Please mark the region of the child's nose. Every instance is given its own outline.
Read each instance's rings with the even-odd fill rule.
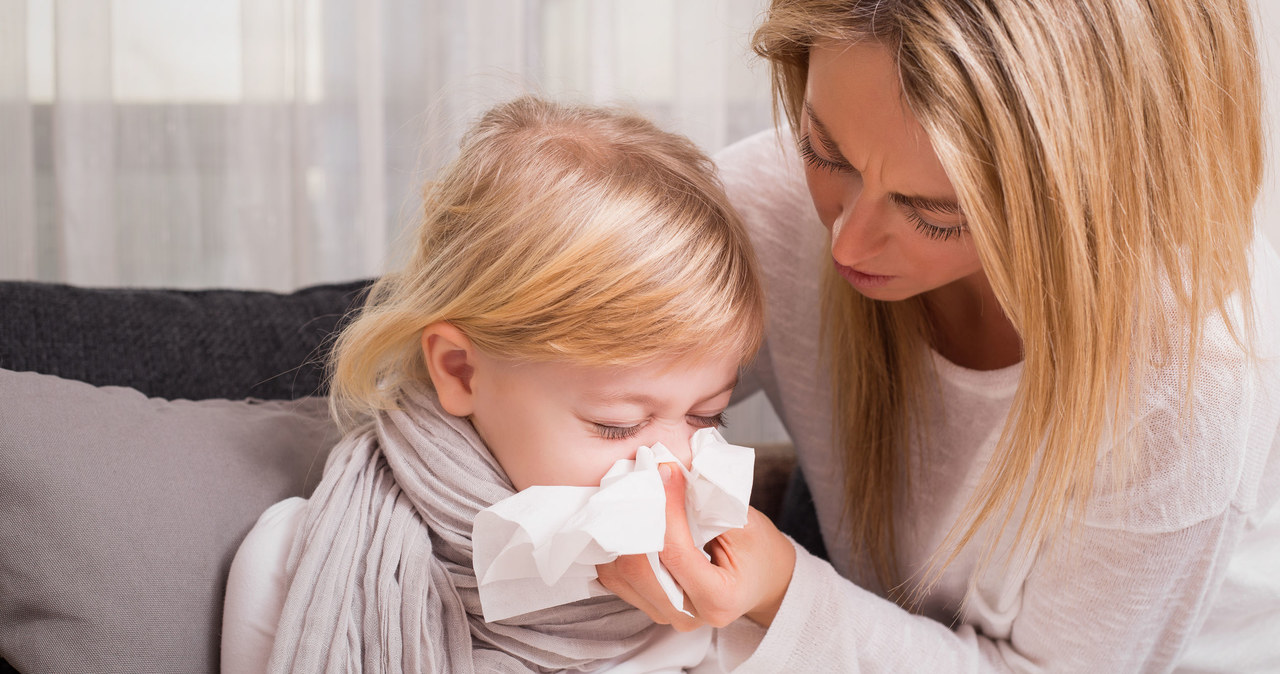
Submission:
[[[651,447],[660,442],[687,469],[691,463],[691,437],[696,430],[685,423],[677,425],[663,426],[656,429],[654,436],[647,444]]]

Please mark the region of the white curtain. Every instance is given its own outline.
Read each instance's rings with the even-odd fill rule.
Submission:
[[[756,0],[0,0],[0,277],[104,286],[230,287],[286,290],[315,283],[370,277],[394,263],[399,235],[415,221],[420,184],[454,153],[458,135],[479,112],[498,100],[528,91],[571,100],[631,105],[667,128],[688,134],[710,152],[771,123],[766,67],[748,54],[748,35],[765,3]]]
[[[0,279],[55,281],[89,286],[220,287],[277,290],[375,276],[394,263],[400,237],[415,223],[421,183],[454,155],[459,134],[481,111],[497,101],[528,91],[574,101],[624,104],[642,111],[666,128],[687,134],[709,152],[772,124],[766,67],[748,54],[748,37],[766,0],[0,0]],[[786,433],[759,395],[732,410],[729,439],[751,444],[786,441]]]
[[[579,101],[628,104],[713,151],[771,123],[766,67],[748,53],[747,40],[767,0],[0,0],[0,279],[30,279],[94,285],[292,289],[303,285],[373,276],[394,262],[399,234],[415,220],[419,185],[452,154],[460,131],[487,105],[526,90]],[[1257,2],[1258,22],[1271,129],[1280,129],[1280,4]],[[1272,167],[1257,211],[1262,228],[1280,244],[1280,190]],[[1280,144],[1271,133],[1270,168],[1280,159]]]
[[[772,124],[766,68],[748,53],[748,36],[767,0],[0,0],[0,277],[102,286],[224,287],[287,290],[311,284],[371,277],[394,263],[400,235],[415,222],[419,187],[453,153],[459,134],[479,112],[498,100],[527,91],[578,101],[625,104],[639,109],[667,128],[687,134],[709,152]],[[1272,120],[1280,87],[1280,9],[1258,2],[1260,35]],[[758,398],[735,410],[731,440],[775,443],[786,436],[766,404]],[[1258,211],[1261,226],[1280,244],[1280,192],[1272,169]]]

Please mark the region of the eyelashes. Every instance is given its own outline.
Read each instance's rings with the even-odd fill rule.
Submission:
[[[810,136],[806,134],[799,139],[798,144],[798,148],[801,155],[805,162],[816,168],[835,173],[853,171],[852,167],[826,159],[820,155],[814,150],[810,140]]]
[[[624,427],[620,426],[615,426],[593,423],[594,428],[600,437],[607,440],[621,440],[630,438],[635,436],[643,426],[642,424]]]
[[[595,423],[591,423],[597,434],[602,438],[608,440],[623,440],[631,438],[638,434],[646,424],[642,423],[629,426],[617,426]],[[713,427],[726,427],[725,416],[723,412],[711,416],[685,415],[690,424],[700,428]]]
[[[905,204],[899,204],[908,219],[913,225],[917,232],[934,241],[948,241],[959,237],[969,229],[966,225],[961,225],[946,227],[935,225],[926,221],[915,208]],[[799,153],[805,162],[812,167],[832,173],[857,173],[857,170],[847,164],[830,160],[823,157],[814,150],[809,134],[805,134],[799,138],[797,145]]]
[[[927,222],[913,208],[905,207],[904,211],[909,221],[911,221],[917,231],[932,240],[945,241],[956,238],[968,230],[967,226],[961,225],[949,227],[941,227]]]
[[[693,423],[702,427],[727,427],[724,411],[711,416],[687,415],[687,418]]]

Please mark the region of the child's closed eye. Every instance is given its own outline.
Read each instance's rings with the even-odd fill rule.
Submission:
[[[628,426],[614,425],[592,422],[591,424],[599,437],[608,440],[623,440],[635,437],[646,424],[640,423]],[[713,427],[725,427],[726,423],[724,411],[713,415],[698,415],[692,414],[686,415],[687,421],[692,425],[700,428]]]
[[[714,415],[708,416],[696,415],[691,414],[686,416],[691,424],[700,427],[726,427],[726,421],[724,411]]]
[[[593,422],[592,425],[599,436],[604,439],[609,440],[623,440],[633,437],[638,434],[644,424],[637,424],[629,426],[619,426],[596,423]]]

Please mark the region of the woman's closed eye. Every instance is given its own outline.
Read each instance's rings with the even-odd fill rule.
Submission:
[[[912,208],[906,208],[905,213],[907,218],[915,226],[916,230],[928,238],[934,240],[944,241],[952,239],[968,231],[968,227],[963,224],[951,226],[936,225],[927,221],[919,212]]]
[[[809,134],[804,134],[798,141],[799,152],[806,163],[816,168],[834,173],[847,173],[856,172],[854,168],[846,163],[828,159],[817,153],[812,144]]]
[[[928,238],[934,240],[945,241],[958,237],[967,232],[969,228],[964,220],[962,211],[956,206],[945,204],[936,200],[924,200],[918,198],[910,198],[894,195],[894,200],[902,210],[909,222],[913,224],[916,230]],[[930,211],[935,211],[943,217],[958,221],[953,224],[940,224],[932,222],[921,214],[920,209],[914,204],[923,201]]]

